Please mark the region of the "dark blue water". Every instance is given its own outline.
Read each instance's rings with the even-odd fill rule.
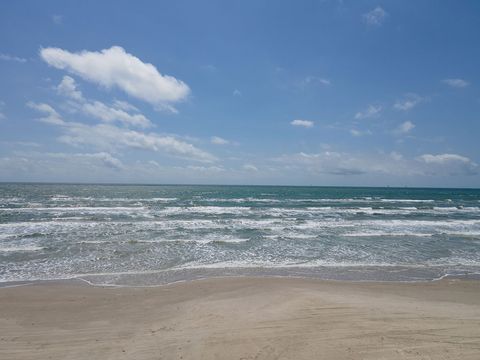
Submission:
[[[480,190],[387,188],[192,186],[142,186],[1,184],[0,189],[0,282],[81,277],[95,283],[130,284],[154,284],[210,276],[239,275],[266,275],[309,276],[333,279],[366,280],[432,280],[448,275],[474,277],[480,272]]]

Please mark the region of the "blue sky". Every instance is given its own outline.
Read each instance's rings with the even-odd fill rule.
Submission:
[[[480,2],[474,1],[139,1],[3,1],[0,6],[0,181],[23,181],[254,184],[480,187],[480,92]]]

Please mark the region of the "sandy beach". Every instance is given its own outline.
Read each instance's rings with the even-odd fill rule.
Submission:
[[[223,278],[180,283],[160,287],[140,288],[94,287],[78,282],[39,283],[33,285],[0,289],[0,359],[9,359],[480,359],[480,281],[446,280],[427,283],[356,283],[280,278]]]

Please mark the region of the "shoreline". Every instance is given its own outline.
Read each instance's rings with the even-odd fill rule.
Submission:
[[[463,266],[458,269],[444,265],[432,266],[384,265],[358,266],[343,266],[327,266],[305,267],[301,266],[277,267],[219,267],[175,268],[160,270],[133,271],[106,273],[90,273],[73,275],[54,279],[14,280],[0,282],[0,288],[15,286],[31,283],[46,283],[60,281],[82,281],[94,286],[135,287],[151,287],[162,286],[176,283],[207,279],[246,277],[273,278],[288,278],[359,283],[410,283],[439,281],[443,279],[459,279],[480,281],[480,274],[478,266]]]
[[[480,282],[476,280],[445,279],[436,281],[410,283],[398,282],[356,282],[277,277],[226,277],[187,281],[152,287],[126,287],[92,286],[82,281],[69,280],[35,283],[28,286],[4,287],[0,291],[0,359],[82,359],[86,357],[121,359],[308,359],[316,358],[363,359],[477,359],[480,352]]]

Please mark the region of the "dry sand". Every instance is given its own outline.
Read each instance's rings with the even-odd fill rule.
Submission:
[[[278,278],[226,278],[190,282],[152,288],[106,288],[83,285],[76,282],[40,284],[13,288],[0,288],[0,359],[272,359],[480,359],[480,281],[445,280],[431,283],[356,283]]]

